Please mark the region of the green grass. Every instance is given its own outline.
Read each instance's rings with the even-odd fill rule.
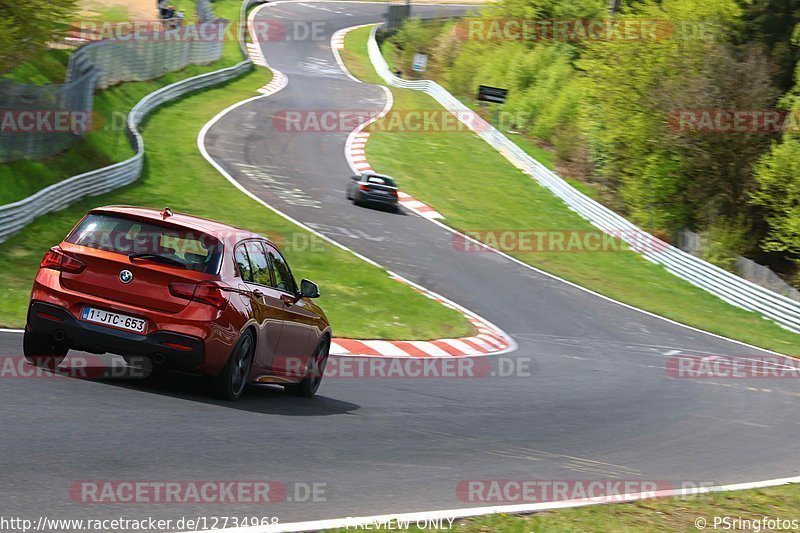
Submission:
[[[127,21],[131,19],[131,15],[129,10],[126,6],[120,5],[105,5],[101,2],[84,2],[76,18],[78,22],[114,22]]]
[[[83,2],[77,17],[79,21],[100,22],[118,22],[132,20],[130,9],[123,5],[106,5],[102,1],[94,2]],[[194,20],[196,11],[195,9],[196,3],[194,0],[172,0],[167,4],[175,6],[176,11],[184,11],[186,21]],[[157,12],[155,8],[155,2],[153,2],[153,17],[157,17]],[[214,4],[215,12],[219,15]]]
[[[134,153],[126,137],[124,130],[125,117],[135,103],[150,92],[185,78],[215,69],[210,67],[192,66],[151,81],[121,84],[96,93],[94,100],[93,129],[83,140],[73,145],[57,156],[43,160],[22,160],[0,165],[0,205],[23,199],[47,186],[77,174],[100,168],[131,157]]]
[[[453,522],[453,531],[460,533],[496,532],[501,533],[531,533],[604,532],[632,533],[647,532],[700,531],[694,524],[698,518],[706,519],[707,531],[714,531],[714,516],[747,519],[758,521],[764,517],[799,520],[798,511],[800,504],[800,485],[796,485],[742,491],[720,492],[681,498],[650,499],[632,503],[602,505],[546,512],[523,516],[500,514],[470,519],[458,519]],[[719,523],[716,531],[732,531]],[[414,527],[399,531],[422,531]],[[331,531],[343,532],[348,530],[340,529]],[[352,526],[349,531],[358,530]]]
[[[245,196],[231,185],[200,155],[196,147],[196,138],[201,127],[224,107],[254,95],[256,89],[268,81],[266,71],[259,69],[219,87],[192,94],[157,111],[142,127],[146,150],[145,169],[142,177],[132,185],[111,193],[83,200],[64,210],[41,217],[0,246],[0,326],[20,327],[24,322],[30,287],[42,256],[47,249],[61,241],[78,219],[88,210],[98,205],[129,204],[162,208],[167,205],[175,210],[212,218],[262,233],[281,244],[297,278],[306,277],[320,283],[323,295],[320,302],[328,315],[336,335],[355,338],[398,339],[427,339],[468,335],[473,333],[472,326],[460,313],[445,307],[392,279],[383,271],[358,259],[353,255],[320,240]],[[120,106],[128,106],[152,89],[158,81],[145,84],[125,84],[106,92],[106,98]]]
[[[93,130],[81,140],[54,157],[43,160],[23,160],[0,164],[0,205],[18,201],[44,188],[74,175],[105,166],[131,157],[133,153],[123,131],[124,122],[128,112],[136,102],[150,92],[180,80],[235,64],[242,60],[238,44],[234,39],[225,42],[221,59],[210,65],[193,65],[151,81],[124,83],[96,92],[94,98]],[[10,71],[8,77],[22,83],[62,83],[65,77],[69,51],[51,50]],[[236,24],[240,13],[241,2],[235,0],[227,0],[214,3],[215,14]]]
[[[125,83],[97,92],[94,99],[93,131],[58,155],[45,160],[23,160],[0,164],[0,205],[23,199],[47,186],[77,174],[100,168],[131,157],[134,153],[127,140],[124,130],[125,117],[136,102],[149,93],[157,89],[189,77],[221,68],[231,63],[220,60],[210,66],[192,66],[151,81]]]
[[[64,49],[52,49],[46,51],[39,56],[23,63],[15,67],[3,75],[2,78],[20,83],[38,85],[63,83],[66,77],[66,68],[69,58],[73,51]]]
[[[397,58],[399,54],[399,50],[393,42],[389,40],[387,40],[380,44],[381,53],[389,68],[392,72],[396,71],[397,67]]]
[[[542,147],[534,138],[523,134],[511,135],[514,142],[528,154],[550,170],[556,170],[555,165],[556,155],[552,149]],[[478,102],[473,95],[463,95],[457,95],[466,106],[477,112],[494,126],[507,133],[508,124],[498,124],[496,111],[500,109],[494,104],[484,104],[488,107],[482,107],[483,102]],[[601,192],[597,185],[569,177],[562,176],[570,185],[589,197],[598,201],[602,200]],[[398,65],[399,51],[393,42],[386,39],[381,45],[381,52],[391,71],[395,71]],[[366,74],[372,78],[361,78],[372,83],[381,83],[373,69],[368,69],[369,65],[363,65],[361,70],[370,71]],[[402,65],[403,72],[412,73],[410,65]],[[423,79],[425,72],[420,76],[413,72],[416,78]],[[441,80],[433,78],[441,83]]]
[[[480,138],[469,132],[373,132],[365,150],[369,160],[376,170],[395,176],[403,190],[434,207],[446,217],[445,223],[462,231],[476,230],[481,231],[531,230],[568,232],[597,231],[590,224],[566,207],[564,203],[516,168]],[[663,267],[651,263],[631,251],[538,252],[508,251],[511,255],[529,264],[613,298],[679,322],[787,354],[800,354],[800,337],[757,315],[729,305],[716,297],[668,273]],[[346,38],[343,59],[353,74],[368,82],[377,82],[377,77],[369,62],[366,47],[370,27],[350,32]],[[425,110],[442,108],[432,98],[418,91],[392,88],[395,110]],[[414,157],[398,157],[397,154],[414,154]]]

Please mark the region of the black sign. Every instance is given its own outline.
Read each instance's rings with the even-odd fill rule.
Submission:
[[[389,9],[385,16],[387,20],[387,29],[391,31],[399,29],[402,24],[410,15],[411,6],[407,4],[393,4],[388,6]]]
[[[500,88],[482,85],[479,85],[478,96],[478,100],[496,103],[504,103],[508,93],[507,89]]]

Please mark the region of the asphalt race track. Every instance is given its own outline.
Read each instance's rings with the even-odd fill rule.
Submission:
[[[381,110],[385,104],[383,89],[351,81],[339,68],[330,49],[330,36],[338,29],[381,20],[386,5],[343,3],[285,3],[260,9],[259,18],[321,23],[325,34],[317,40],[267,42],[262,45],[268,63],[289,76],[289,85],[277,94],[247,103],[225,116],[208,132],[207,151],[237,180],[274,207],[394,271],[480,314],[514,336],[520,349],[503,357],[531,365],[530,375],[460,379],[327,379],[315,400],[295,399],[272,387],[251,388],[237,404],[208,399],[198,381],[182,375],[147,383],[66,379],[0,379],[2,393],[0,443],[0,498],[5,516],[98,517],[277,516],[282,522],[487,505],[458,499],[455,488],[460,480],[481,479],[567,480],[572,479],[664,480],[676,483],[733,483],[799,475],[800,421],[796,411],[800,385],[792,379],[707,380],[671,379],[664,362],[675,354],[764,356],[764,352],[685,328],[611,302],[490,253],[464,253],[452,245],[453,234],[419,216],[354,207],[343,194],[350,171],[343,151],[348,132],[286,133],[274,127],[273,117],[287,110]],[[266,479],[292,484],[326,483],[325,496],[315,502],[295,501],[271,505],[82,504],[70,499],[69,487],[82,480],[247,480]],[[21,354],[21,334],[0,333],[0,354]],[[414,6],[415,14],[437,15],[445,8]]]

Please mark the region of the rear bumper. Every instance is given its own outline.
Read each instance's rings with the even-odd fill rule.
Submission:
[[[137,356],[151,358],[155,367],[185,370],[192,370],[203,362],[205,349],[203,340],[192,336],[166,331],[156,331],[147,335],[143,335],[111,328],[101,325],[78,320],[67,310],[59,306],[33,300],[29,307],[27,319],[27,330],[43,334],[54,335],[58,332],[63,333],[70,347],[96,353],[111,353],[126,356]],[[167,343],[181,346],[181,348],[169,347]]]
[[[356,194],[356,199],[361,202],[373,203],[385,205],[396,205],[398,202],[397,196],[369,193],[362,191],[358,191]]]

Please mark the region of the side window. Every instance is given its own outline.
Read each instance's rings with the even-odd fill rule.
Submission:
[[[248,282],[252,282],[252,271],[247,254],[245,250],[245,245],[241,245],[237,246],[234,256],[238,270],[243,280]]]
[[[252,282],[266,286],[272,286],[272,282],[270,272],[268,260],[261,243],[254,241],[250,241],[246,243],[247,253],[249,257],[252,268]]]
[[[280,290],[293,294],[296,294],[296,287],[291,273],[287,264],[279,252],[268,246],[267,249],[272,266],[276,281],[275,287]]]

